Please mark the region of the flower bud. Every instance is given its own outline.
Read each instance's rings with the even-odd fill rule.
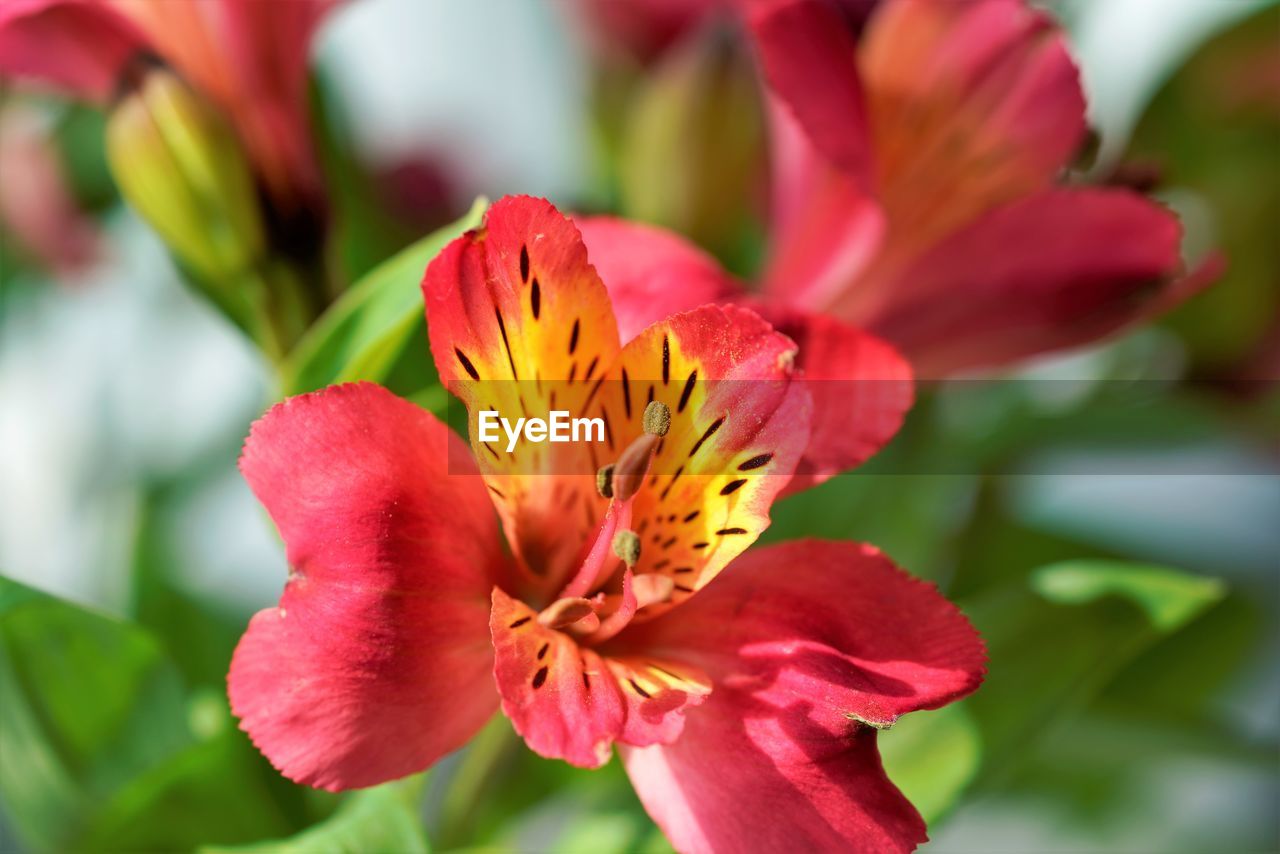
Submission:
[[[109,115],[106,138],[107,156],[116,181],[130,204],[150,223],[181,262],[210,290],[224,288],[259,262],[265,248],[264,230],[252,171],[236,135],[208,102],[168,68],[158,65],[142,70],[137,84],[122,97]]]

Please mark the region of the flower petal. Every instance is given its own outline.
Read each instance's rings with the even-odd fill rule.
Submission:
[[[673,744],[622,748],[620,752],[628,775],[642,803],[676,850],[690,854],[730,851],[841,851],[908,852],[927,839],[925,824],[911,804],[886,777],[880,762],[874,730],[849,723],[833,732],[809,719],[804,702],[778,708],[745,694],[716,687],[706,704],[689,712],[681,736]]]
[[[889,344],[869,334],[829,317],[772,307],[763,312],[778,330],[795,340],[799,348],[797,363],[814,404],[810,439],[798,468],[786,491],[789,495],[824,481],[837,474],[851,470],[875,454],[897,433],[914,401],[911,365]]]
[[[628,344],[597,395],[597,406],[606,419],[619,450],[641,435],[641,418],[649,400],[664,403],[672,414],[669,430],[658,445],[643,486],[633,499],[632,519],[642,544],[635,575],[657,572],[674,581],[673,603],[681,601],[707,583],[767,527],[769,505],[789,479],[808,440],[811,406],[808,391],[792,376],[796,345],[750,310],[734,306],[705,306],[655,323]],[[664,609],[660,603],[642,610],[650,616]]]
[[[432,353],[442,380],[462,399],[474,420],[481,409],[491,409],[513,418],[522,415],[544,417],[553,410],[566,410],[576,417],[585,413],[595,383],[619,354],[617,328],[606,290],[590,264],[579,231],[547,201],[525,197],[505,197],[490,207],[484,226],[452,242],[428,267],[423,283]],[[608,506],[596,493],[592,476],[603,461],[592,458],[593,444],[580,442],[531,445],[504,454],[479,441],[478,430],[472,430],[472,445],[498,503],[509,542],[527,570],[558,588],[577,567]]]
[[[679,850],[909,850],[925,838],[923,821],[882,773],[871,725],[888,726],[902,713],[941,706],[974,690],[981,680],[985,655],[981,641],[965,618],[929,585],[908,577],[872,548],[850,543],[799,541],[747,553],[726,573],[683,608],[627,632],[625,642],[648,655],[679,654],[709,674],[715,688],[705,705],[688,713],[683,735],[672,744],[622,751],[627,769],[646,808]]]
[[[228,681],[232,709],[257,746],[289,779],[327,789],[361,788],[421,770],[471,737],[497,706],[491,679],[493,657],[488,632],[489,592],[503,562],[496,521],[480,477],[463,473],[470,457],[464,445],[430,414],[372,384],[333,387],[279,403],[253,426],[240,467],[282,534],[292,570],[279,605],[257,613],[235,652]]]
[[[611,217],[599,216],[574,218],[587,247],[589,258],[608,290],[622,341],[629,341],[647,326],[671,315],[724,299],[741,291],[740,285],[712,257],[677,234],[660,228]]]
[[[1064,39],[1050,17],[1019,0],[976,0],[960,3],[941,0],[888,0],[871,19],[859,59],[874,133],[879,193],[891,220],[909,231],[911,244],[923,247],[977,214],[1049,184],[1074,153],[1085,136],[1084,97]]]
[[[495,654],[494,677],[501,695],[503,711],[534,752],[549,758],[559,758],[581,767],[594,768],[604,764],[610,758],[613,741],[621,731],[627,714],[616,680],[595,651],[581,647],[568,634],[540,625],[535,610],[494,588],[490,626]]]
[[[929,583],[912,578],[873,547],[853,543],[801,540],[750,551],[738,559],[733,568],[682,609],[627,631],[625,650],[642,649],[648,654],[668,655],[674,652],[708,672],[717,688],[726,682],[779,708],[804,702],[812,719],[834,731],[851,721],[889,727],[902,713],[940,707],[978,688],[984,672],[985,652],[981,640],[966,618]]]
[[[860,187],[867,188],[874,170],[866,105],[857,65],[857,45],[849,26],[835,6],[822,0],[757,0],[749,6],[748,20],[757,43],[765,74],[773,90],[786,102],[817,148],[833,164],[855,180]]]
[[[1147,315],[1149,306],[1167,306],[1163,295],[1181,274],[1179,223],[1170,212],[1126,190],[1063,189],[1043,192],[994,211],[934,247],[892,283],[893,300],[867,321],[867,327],[896,344],[911,360],[919,376],[934,378],[962,370],[995,366],[1032,355],[1089,343]]]
[[[129,60],[150,49],[147,37],[122,15],[108,6],[86,0],[7,0],[0,8],[0,74],[42,81],[81,97],[100,102],[108,100],[119,85]]]

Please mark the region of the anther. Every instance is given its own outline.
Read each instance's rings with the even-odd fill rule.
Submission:
[[[615,533],[612,542],[612,549],[615,555],[621,559],[630,567],[635,565],[640,557],[641,544],[639,536],[631,530],[623,529]]]
[[[596,474],[596,488],[598,493],[605,498],[612,498],[614,494],[613,483],[613,475],[615,466],[611,463],[600,468]]]
[[[575,597],[567,597],[555,601],[538,615],[538,623],[549,628],[556,629],[568,626],[594,615],[594,608],[591,602],[587,599]]]
[[[671,417],[670,409],[664,404],[658,401],[651,401],[644,410],[642,422],[644,431],[649,434],[661,437],[666,435],[670,427]]]

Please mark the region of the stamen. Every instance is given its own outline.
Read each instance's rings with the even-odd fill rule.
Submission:
[[[659,440],[658,436],[647,433],[636,438],[624,451],[614,467],[612,475],[612,486],[615,500],[626,502],[639,490]]]
[[[635,532],[624,529],[615,533],[612,542],[612,551],[630,567],[635,565],[640,557],[641,547],[640,538]]]
[[[568,597],[557,600],[539,614],[538,622],[547,628],[558,629],[574,624],[594,614],[594,607],[589,600],[578,597]]]
[[[651,401],[647,405],[643,415],[643,427],[646,433],[660,437],[666,435],[670,428],[671,418],[670,409],[664,404],[659,401]]]
[[[598,493],[605,498],[612,498],[614,494],[613,484],[614,464],[609,464],[600,468],[596,474],[596,488]]]

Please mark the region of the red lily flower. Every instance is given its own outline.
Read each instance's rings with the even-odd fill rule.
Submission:
[[[908,354],[919,373],[930,375],[1000,365],[1044,352],[1084,344],[1167,308],[1212,280],[1216,265],[1183,279],[1179,225],[1172,213],[1129,190],[1059,186],[1058,178],[1086,138],[1085,100],[1063,36],[1049,17],[1018,0],[884,0],[858,42],[824,0],[764,0],[752,4],[750,20],[768,80],[779,102],[774,105],[776,155],[774,245],[764,282],[767,295],[799,310],[824,312],[881,334]]]
[[[136,62],[147,57],[164,59],[220,106],[236,126],[264,182],[282,212],[295,213],[322,198],[318,165],[311,145],[307,112],[307,59],[312,35],[325,14],[338,0],[202,0],[182,3],[165,0],[8,0],[0,10],[0,74],[32,78],[91,101],[106,102],[114,96]]]
[[[1127,189],[1060,185],[1057,180],[1085,137],[1084,98],[1062,34],[1049,18],[1018,0],[881,0],[856,36],[869,4],[853,17],[848,6],[823,0],[743,0],[771,89],[775,199],[771,254],[763,276],[763,294],[745,299],[800,343],[801,367],[839,378],[829,361],[818,366],[809,358],[841,321],[878,334],[901,349],[919,376],[935,378],[970,369],[996,367],[1047,352],[1082,345],[1165,311],[1212,281],[1221,268],[1216,259],[1187,277],[1179,255],[1181,228],[1172,213]],[[743,302],[742,287],[724,275],[686,300],[674,290],[659,307],[619,292],[612,268],[663,264],[653,253],[670,253],[671,236],[653,244],[652,231],[607,221],[582,223],[593,258],[618,301],[637,313],[628,322],[639,325],[717,294]]]
[[[796,542],[741,554],[768,524],[768,509],[807,446],[810,402],[793,366],[796,345],[745,308],[705,306],[660,320],[622,344],[612,305],[576,228],[545,201],[511,197],[493,205],[482,228],[452,242],[430,266],[424,280],[432,352],[440,375],[469,407],[598,414],[607,424],[605,445],[521,445],[508,457],[472,438],[477,457],[435,417],[371,384],[340,386],[284,401],[253,426],[240,467],[284,537],[292,572],[279,605],[256,614],[233,659],[228,683],[232,708],[260,750],[290,779],[331,790],[367,786],[424,769],[475,733],[499,704],[532,750],[588,768],[602,765],[616,743],[643,803],[678,848],[689,852],[782,846],[908,850],[924,838],[924,824],[879,766],[874,730],[913,710],[939,707],[977,688],[985,655],[969,622],[930,586],[912,579],[872,548],[849,543]],[[597,490],[597,453],[618,460],[602,496]]]

